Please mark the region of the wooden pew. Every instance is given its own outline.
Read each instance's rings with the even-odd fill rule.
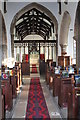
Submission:
[[[58,99],[58,103],[60,107],[66,107],[68,103],[68,93],[71,92],[71,78],[60,78],[60,83],[59,90]]]
[[[75,119],[79,119],[80,117],[80,87],[75,87],[75,82],[73,78],[72,82],[73,80],[72,85],[71,89],[72,87],[71,92],[68,93],[68,119],[74,118]]]
[[[15,64],[15,73],[16,85],[16,90],[19,91],[19,86],[20,82],[19,77],[19,68],[18,64]]]
[[[78,119],[78,116],[80,119],[79,111],[80,113],[80,88],[77,87],[75,88],[76,87],[72,88],[72,92],[68,94],[68,119],[74,118]],[[79,95],[78,96],[78,94],[79,94]]]
[[[45,69],[46,73],[46,81],[49,86],[49,82],[50,78],[49,80],[51,71],[51,66],[53,62],[53,60],[52,59],[48,59],[46,63],[46,71]]]
[[[10,80],[9,79],[7,80],[1,80],[1,83],[2,93],[5,97],[5,110],[9,110],[10,111],[12,109],[13,105],[12,92],[12,85],[10,85]]]
[[[21,67],[22,71],[22,75],[30,75],[30,64],[26,62],[22,62]]]
[[[46,82],[48,86],[49,84],[50,72],[48,68],[47,67],[46,76]]]
[[[56,96],[58,96],[60,85],[60,79],[61,75],[59,74],[55,74],[53,80],[54,78],[53,83],[53,94],[54,98]]]
[[[2,95],[2,119],[5,119],[5,97],[6,96]]]
[[[53,78],[54,74],[54,69],[51,69],[49,75],[49,88],[50,90],[53,89],[53,85],[54,77]]]
[[[53,89],[53,80],[54,80],[52,76],[53,75],[50,75],[49,80],[49,88],[50,90]]]
[[[21,67],[21,63],[15,63],[15,74],[16,82],[17,90],[19,90],[22,83],[22,76]]]
[[[10,76],[10,79],[12,87],[12,97],[15,98],[17,97],[17,93],[16,86],[16,80],[15,76]]]
[[[21,67],[21,63],[19,63],[19,84],[21,87],[22,83],[22,76]]]
[[[2,95],[1,85],[0,87],[0,120],[5,119],[5,100],[4,95]]]

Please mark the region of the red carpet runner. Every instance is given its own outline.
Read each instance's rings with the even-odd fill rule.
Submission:
[[[35,119],[36,117],[36,120],[40,120],[38,119],[43,120],[47,120],[45,119],[50,120],[50,118],[47,107],[43,93],[42,88],[40,83],[40,79],[38,78],[32,78],[31,80],[29,92],[28,101],[26,113],[26,120],[28,119],[32,119],[30,118]]]
[[[37,67],[32,67],[32,73],[37,73]]]
[[[32,72],[30,73],[37,73],[38,72],[37,69],[36,64],[33,64],[32,67]]]

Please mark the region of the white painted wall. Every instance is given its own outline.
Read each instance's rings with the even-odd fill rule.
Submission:
[[[16,13],[28,4],[30,3],[25,2],[27,3],[23,2],[8,2],[7,5],[7,12],[4,17],[5,17],[5,19],[7,31],[8,45],[8,57],[11,57],[11,40],[10,31],[10,27],[12,20]],[[47,3],[43,2],[41,3],[39,3],[46,7],[51,11],[52,11],[52,12],[54,15],[54,17],[55,15],[58,20],[58,4],[54,2],[55,3],[51,3],[45,2]]]
[[[66,4],[62,3],[62,15],[59,15],[58,12],[59,11],[58,4],[57,2],[43,2],[41,3],[40,1],[40,4],[44,6],[52,12],[56,18],[58,22],[58,40],[59,38],[60,28],[62,17],[64,12],[67,11],[70,13],[71,19],[70,29],[73,29],[73,31],[70,31],[69,29],[68,42],[68,46],[67,50],[68,56],[69,54],[72,58],[73,56],[73,44],[74,28],[74,24],[76,12],[77,4],[77,2],[71,2],[67,4],[69,5],[64,5]],[[10,26],[13,18],[17,12],[28,4],[30,3],[28,2],[8,2],[7,5],[7,12],[4,16],[5,21],[6,25],[7,32],[8,48],[8,57],[11,57],[11,41],[10,30]],[[61,53],[61,49],[59,45],[59,41],[58,43],[58,49],[59,47],[58,51],[58,55],[62,54]],[[0,8],[2,11],[3,12],[2,8],[0,7]],[[0,5],[1,6],[1,3]]]
[[[67,51],[67,55],[68,55],[72,56],[70,57],[73,58],[73,41],[74,31],[74,27],[76,12],[77,6],[77,2],[69,2],[66,6],[63,2],[62,5],[62,15],[59,15],[59,27],[58,25],[59,28],[58,33],[60,33],[60,29],[62,18],[63,15],[65,11],[68,11],[70,15],[71,19],[70,28],[69,27],[68,40],[68,44]],[[58,54],[59,56],[61,52],[60,47],[59,45]],[[70,30],[71,28],[72,30],[71,32]],[[59,36],[58,37],[59,39]]]

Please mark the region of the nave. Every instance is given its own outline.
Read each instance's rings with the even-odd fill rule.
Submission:
[[[25,0],[27,2],[0,2],[0,94],[0,119],[25,118],[23,119],[32,118],[42,119],[47,118],[49,119],[54,118],[61,118],[61,119],[65,118],[69,119],[73,118],[76,119],[80,119],[80,0],[77,0],[77,2],[73,2],[65,0],[63,2],[56,0],[56,2],[42,2],[32,2]]]
[[[52,95],[52,91],[51,90],[50,92],[48,87],[50,86],[47,86],[45,80],[44,76],[41,76],[40,79],[41,86],[42,88],[44,98],[43,96],[42,100],[46,102],[46,103],[43,102],[44,105],[43,106],[44,108],[45,104],[46,104],[47,107],[44,109],[43,107],[43,110],[40,112],[43,112],[43,116],[45,117],[42,117],[38,116],[39,109],[36,116],[34,116],[36,111],[34,108],[34,111],[32,106],[36,103],[31,102],[33,103],[32,104],[29,109],[31,109],[32,113],[33,114],[29,113],[27,114],[31,114],[31,117],[27,117],[30,118],[38,118],[36,119],[41,118],[48,118],[48,116],[45,115],[46,113],[49,114],[49,120],[51,118],[63,118],[63,117],[65,118],[66,116],[63,116],[67,114],[67,109],[65,109],[65,108],[61,110],[58,105],[57,102],[57,96],[55,99]],[[31,78],[28,76],[23,76],[23,80],[24,84],[23,83],[22,88],[17,100],[16,105],[15,103],[14,110],[12,112],[12,118],[26,118],[27,113],[27,109],[29,102],[28,104],[29,99],[29,95],[30,84]],[[35,107],[37,110],[39,106],[36,105]],[[33,97],[30,98],[31,99],[33,100]],[[36,78],[35,74],[34,77],[35,78]],[[64,113],[63,111],[64,109]],[[44,99],[46,100],[43,100]],[[45,109],[45,112],[44,111]]]

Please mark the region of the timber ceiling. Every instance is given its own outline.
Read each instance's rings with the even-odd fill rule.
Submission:
[[[16,24],[15,29],[16,36],[20,38],[20,40],[22,40],[28,35],[36,34],[41,36],[41,38],[42,36],[44,40],[48,40],[49,38],[52,34],[52,31],[54,34],[54,25],[51,20],[47,15],[40,11],[34,8],[30,10],[21,16],[18,20]]]

